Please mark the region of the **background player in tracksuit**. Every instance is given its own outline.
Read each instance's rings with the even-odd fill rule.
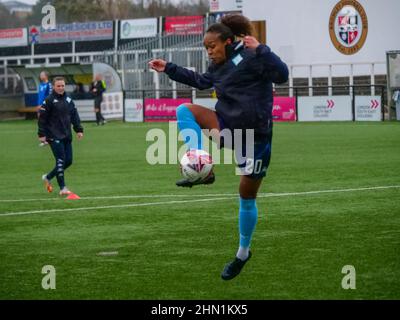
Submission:
[[[47,97],[51,94],[52,90],[52,85],[50,81],[49,83],[49,73],[46,71],[42,71],[39,76],[40,80],[39,88],[38,93],[38,117],[40,114],[39,109],[42,105],[46,97]]]
[[[106,83],[102,78],[101,74],[96,74],[93,82],[92,82],[90,90],[94,96],[94,106],[96,117],[96,121],[97,125],[101,124],[104,125],[106,121],[105,120],[101,113],[101,105],[103,98],[103,93],[106,89]]]
[[[266,46],[261,44],[251,35],[253,29],[250,22],[246,17],[239,15],[227,15],[222,18],[220,23],[214,24],[209,27],[204,37],[204,45],[212,62],[208,71],[204,74],[197,73],[160,59],[151,60],[148,66],[159,72],[165,72],[171,79],[199,89],[215,88],[218,100],[214,111],[195,104],[184,104],[178,107],[176,112],[178,127],[190,149],[202,149],[201,129],[217,130],[219,132],[224,129],[232,130],[237,129],[254,129],[254,158],[245,155],[246,160],[238,164],[243,170],[247,163],[257,163],[248,174],[240,177],[239,227],[240,237],[239,249],[234,260],[226,265],[221,275],[224,280],[229,280],[238,275],[245,264],[251,258],[250,243],[257,221],[258,211],[256,205],[256,197],[263,178],[269,165],[271,153],[272,131],[272,110],[273,104],[272,83],[285,83],[288,79],[288,69],[285,63]],[[194,184],[184,179],[177,182],[178,186],[190,187]],[[208,184],[214,182],[214,174],[199,183]],[[196,132],[197,139],[192,139],[192,132]],[[183,130],[191,132],[186,137]],[[238,152],[247,150],[235,150],[235,155]]]
[[[74,130],[77,134],[77,138],[80,139],[83,137],[83,128],[81,125],[79,115],[72,99],[65,94],[65,79],[62,77],[56,77],[53,81],[54,90],[45,100],[40,108],[40,115],[38,123],[38,132],[39,140],[43,143],[49,143],[56,161],[54,169],[49,173],[42,176],[48,192],[52,192],[53,188],[51,184],[52,178],[56,177],[60,190],[60,195],[68,195],[71,193],[68,189],[65,184],[64,172],[72,163],[73,158],[71,124]]]

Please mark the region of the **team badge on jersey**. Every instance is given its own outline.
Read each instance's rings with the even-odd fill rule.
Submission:
[[[236,67],[243,59],[243,57],[239,54],[235,56],[232,60],[232,61],[235,65]]]

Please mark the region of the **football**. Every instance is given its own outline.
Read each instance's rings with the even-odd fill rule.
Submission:
[[[191,182],[195,182],[200,181],[206,178],[211,174],[213,167],[212,157],[204,150],[190,150],[185,153],[180,162],[180,166],[183,177],[187,179]]]

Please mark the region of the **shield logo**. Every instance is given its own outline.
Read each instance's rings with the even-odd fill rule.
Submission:
[[[357,38],[358,34],[359,25],[358,24],[358,20],[359,20],[357,15],[347,15],[345,16],[339,16],[337,21],[338,25],[338,27],[339,35],[342,40],[342,41],[348,45],[352,45]]]
[[[329,21],[329,32],[332,43],[338,51],[346,55],[352,55],[361,50],[366,40],[368,32],[368,20],[366,12],[360,3],[356,0],[340,0],[333,9]]]

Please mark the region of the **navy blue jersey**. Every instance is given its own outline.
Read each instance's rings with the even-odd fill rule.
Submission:
[[[38,122],[38,133],[39,137],[46,136],[49,140],[54,139],[60,140],[65,139],[72,139],[71,128],[72,124],[75,132],[83,132],[83,128],[80,123],[80,118],[78,112],[72,99],[65,94],[60,95],[54,92],[46,98],[39,110],[40,114]]]
[[[206,73],[200,74],[179,66],[170,62],[166,64],[165,72],[171,79],[202,90],[214,87],[217,95],[218,101],[216,105],[216,112],[222,119],[228,129],[255,129],[255,140],[266,140],[272,134],[272,110],[273,104],[272,83],[285,83],[288,79],[288,69],[286,64],[267,46],[261,44],[255,49],[244,48],[242,42],[233,44],[231,52],[226,62],[220,65],[212,64]]]
[[[51,94],[52,90],[52,86],[50,82],[42,82],[39,84],[38,99],[38,104],[40,107],[43,103],[46,97],[47,97]]]

